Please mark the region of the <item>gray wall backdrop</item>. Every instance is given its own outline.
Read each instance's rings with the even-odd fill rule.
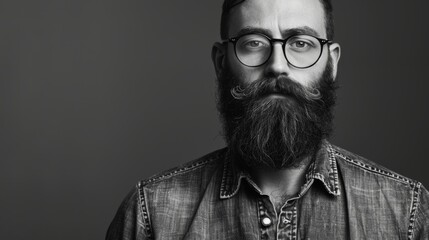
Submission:
[[[210,58],[211,45],[218,38],[221,1],[133,0],[122,1],[104,0],[0,0],[0,231],[2,239],[103,239],[106,229],[122,199],[138,180],[198,157],[223,146],[215,103],[215,77]],[[342,46],[342,56],[339,68],[339,101],[336,111],[336,129],[332,142],[419,181],[429,187],[427,148],[429,129],[428,89],[429,37],[429,0],[374,0],[345,1],[334,1],[337,35],[336,39]]]

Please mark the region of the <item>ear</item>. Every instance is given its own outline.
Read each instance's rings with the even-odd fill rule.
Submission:
[[[339,62],[341,54],[341,48],[339,44],[337,43],[333,43],[329,45],[329,50],[330,56],[332,60],[333,75],[333,79],[336,79],[337,73],[338,62]]]
[[[218,79],[223,70],[225,65],[225,54],[226,50],[225,45],[222,44],[218,42],[217,42],[213,44],[212,51],[211,55],[212,61],[214,65],[216,73],[216,77],[217,75]]]

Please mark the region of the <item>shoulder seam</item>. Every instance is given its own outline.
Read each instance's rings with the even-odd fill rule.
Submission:
[[[146,202],[145,194],[143,189],[143,185],[140,183],[138,183],[137,188],[139,199],[140,206],[140,210],[142,211],[144,229],[148,237],[148,239],[153,239],[153,234],[152,227],[151,223],[150,216]]]
[[[411,208],[410,213],[410,223],[408,229],[408,239],[410,240],[413,238],[414,234],[414,227],[416,220],[417,211],[420,201],[421,182],[416,182],[418,183],[413,186],[413,195]]]
[[[346,156],[338,151],[339,150],[334,150],[334,153],[348,162],[359,167],[367,170],[371,172],[385,176],[395,180],[398,180],[404,183],[411,184],[409,185],[414,185],[415,181],[412,180],[404,177],[397,174],[380,169],[366,164]]]
[[[174,168],[173,169],[168,171],[152,177],[145,180],[142,180],[138,183],[143,186],[151,183],[155,183],[169,178],[178,175],[197,169],[219,158],[220,153],[219,152],[214,154],[214,155],[207,159],[201,159],[200,161],[196,161],[190,164],[186,164],[180,167]]]

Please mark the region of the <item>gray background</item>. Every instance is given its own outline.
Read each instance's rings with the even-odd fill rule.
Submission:
[[[106,229],[122,199],[138,180],[195,158],[223,146],[215,103],[215,78],[210,58],[211,44],[218,39],[221,0],[212,1],[142,0],[137,1],[87,0],[0,0],[0,232],[3,239],[103,239]],[[342,46],[342,56],[339,68],[339,79],[341,86],[336,114],[336,130],[332,142],[417,180],[429,186],[427,155],[429,109],[428,102],[429,2],[424,0],[362,0],[358,1],[335,1],[336,39]]]

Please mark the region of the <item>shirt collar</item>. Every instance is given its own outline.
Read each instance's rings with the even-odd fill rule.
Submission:
[[[337,163],[334,155],[334,151],[330,143],[323,141],[320,148],[316,154],[315,160],[311,164],[307,170],[305,183],[301,189],[307,189],[313,184],[314,180],[318,180],[322,182],[327,192],[335,196],[339,196],[340,194],[338,179]],[[239,168],[228,151],[224,162],[221,186],[220,187],[220,199],[227,199],[233,197],[239,190],[243,178],[260,193],[261,193],[259,189],[253,181],[248,173]]]

